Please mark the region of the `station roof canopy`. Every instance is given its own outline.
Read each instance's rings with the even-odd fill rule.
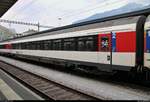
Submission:
[[[19,0],[0,0],[0,17],[2,17],[9,9],[10,8]]]

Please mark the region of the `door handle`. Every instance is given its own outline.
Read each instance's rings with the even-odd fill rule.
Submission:
[[[111,59],[110,55],[107,55],[107,61],[110,61]]]

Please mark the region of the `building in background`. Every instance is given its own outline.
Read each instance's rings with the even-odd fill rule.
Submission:
[[[38,31],[31,29],[29,29],[29,30],[22,33],[23,36],[28,35],[35,33],[39,32]]]
[[[9,39],[14,37],[16,33],[17,32],[13,29],[9,29],[5,27],[0,25],[0,41]]]
[[[28,35],[38,32],[38,31],[31,29],[29,29],[29,30],[22,33],[19,33],[15,35],[15,37],[19,37]]]

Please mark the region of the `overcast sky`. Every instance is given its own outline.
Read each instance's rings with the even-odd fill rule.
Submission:
[[[129,3],[138,3],[143,5],[144,6],[150,4],[150,0],[19,0],[2,18],[4,19],[21,21],[35,23],[40,22],[41,25],[57,26],[61,26],[69,24],[78,20],[83,19],[92,15],[96,13],[104,12],[107,11],[121,7]],[[29,26],[11,25],[11,28],[15,28],[17,32],[22,32],[26,30],[34,28],[35,29],[37,28],[35,27]],[[2,24],[5,26],[9,27],[8,24]],[[61,20],[57,19],[60,18],[61,18]]]

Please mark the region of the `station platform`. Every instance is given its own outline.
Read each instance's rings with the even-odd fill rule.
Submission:
[[[0,81],[0,100],[8,100],[6,99],[11,100],[23,100],[16,92],[11,89],[11,87],[9,87],[1,78]]]
[[[25,87],[25,86],[18,82],[10,76],[4,72],[5,71],[0,70],[0,100],[44,100],[44,99],[40,97],[40,96],[33,92],[29,89]]]

